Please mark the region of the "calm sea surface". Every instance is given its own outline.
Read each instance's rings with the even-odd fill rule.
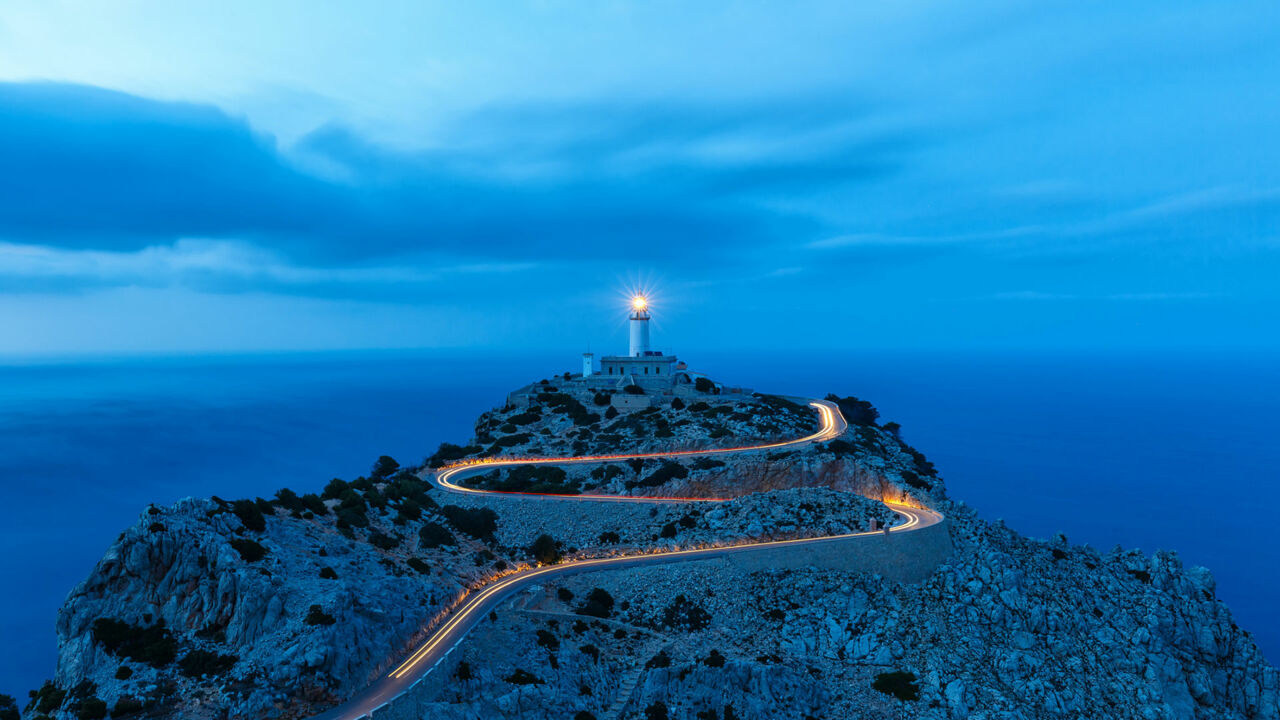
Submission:
[[[361,475],[379,453],[417,463],[443,440],[465,441],[477,413],[501,403],[506,389],[577,366],[574,354],[479,359],[444,354],[341,354],[134,360],[0,366],[0,642],[0,692],[22,697],[54,672],[56,608],[117,535],[149,502],[169,503],[186,496],[269,496],[280,487],[317,491],[329,478]],[[1105,356],[890,354],[807,355],[801,367],[795,358],[704,353],[689,357],[693,366],[728,382],[784,394],[853,394],[871,401],[938,465],[953,496],[1033,537],[1064,531],[1074,543],[1178,550],[1185,563],[1210,566],[1240,625],[1252,631],[1272,662],[1280,660],[1280,531],[1272,514],[1280,502],[1280,358],[1241,356]]]

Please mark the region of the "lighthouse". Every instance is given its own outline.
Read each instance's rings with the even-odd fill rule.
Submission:
[[[629,356],[634,357],[642,357],[650,353],[649,315],[647,298],[643,295],[636,295],[632,300],[631,306]]]

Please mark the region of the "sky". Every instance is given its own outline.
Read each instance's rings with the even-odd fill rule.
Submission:
[[[652,292],[657,346],[775,349],[1268,351],[1280,349],[1280,90],[1280,6],[1273,2],[698,2],[197,2],[10,0],[0,6],[0,358],[374,348],[607,349],[623,345],[626,292],[640,286]]]

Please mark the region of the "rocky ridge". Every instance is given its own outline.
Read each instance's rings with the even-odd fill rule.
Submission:
[[[833,397],[851,424],[843,438],[801,448],[718,457],[723,466],[691,459],[570,466],[561,475],[502,472],[473,482],[528,491],[601,492],[636,495],[737,498],[725,503],[565,506],[575,501],[443,494],[384,457],[367,477],[332,482],[319,494],[278,493],[272,501],[185,500],[170,508],[150,508],[117,541],[63,607],[58,624],[60,658],[56,678],[32,696],[23,717],[301,717],[329,706],[379,673],[468,587],[533,562],[654,547],[683,547],[757,538],[814,536],[860,530],[893,517],[877,499],[911,500],[947,514],[955,547],[952,558],[917,585],[890,582],[876,575],[804,568],[757,570],[704,561],[577,576],[527,591],[481,626],[389,716],[469,718],[839,718],[872,715],[909,718],[1278,718],[1277,675],[1215,595],[1208,570],[1182,567],[1173,553],[1145,555],[1029,540],[948,500],[935,468],[865,401]],[[558,397],[543,398],[541,411],[505,407],[482,416],[471,444],[441,447],[429,465],[494,454],[562,455],[590,449],[702,447],[812,432],[812,412],[783,399],[755,396],[701,400],[643,410],[610,425]]]

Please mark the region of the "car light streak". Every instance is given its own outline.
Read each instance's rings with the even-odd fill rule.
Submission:
[[[370,716],[374,711],[389,704],[423,678],[458,645],[485,612],[523,585],[540,578],[622,567],[724,557],[731,554],[804,545],[813,545],[909,531],[939,523],[943,515],[924,507],[905,494],[894,501],[881,500],[904,521],[885,530],[863,531],[830,536],[750,541],[672,550],[649,549],[606,557],[565,561],[554,565],[519,568],[493,576],[459,595],[449,608],[436,615],[432,623],[447,617],[412,653],[384,677],[343,704],[317,716],[312,720],[353,720]],[[815,433],[796,439],[736,447],[570,457],[489,458],[460,462],[437,469],[431,480],[446,491],[476,494],[510,495],[590,501],[662,503],[723,502],[731,498],[654,497],[589,494],[570,495],[486,490],[460,486],[454,482],[469,474],[493,467],[533,464],[580,464],[620,460],[725,454],[768,450],[835,439],[847,431],[848,423],[834,404],[828,401],[812,401],[808,404],[819,414],[820,427]]]

